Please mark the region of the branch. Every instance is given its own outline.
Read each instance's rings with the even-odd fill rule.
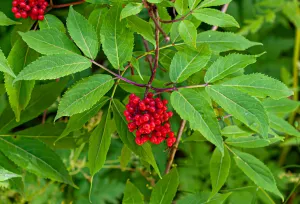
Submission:
[[[158,20],[162,23],[167,23],[165,24],[171,23],[178,22],[183,20],[193,13],[194,10],[191,10],[190,12],[183,16],[177,19],[169,20],[164,20],[160,19]]]
[[[72,5],[77,5],[85,3],[85,0],[80,0],[82,1],[68,3],[64,4],[54,5],[52,1],[52,0],[50,2],[50,7],[53,8],[61,8],[68,7]]]
[[[228,2],[227,4],[223,5],[222,10],[221,8],[221,12],[225,13],[227,11],[229,4]],[[211,30],[216,31],[218,28],[218,26],[213,26]]]

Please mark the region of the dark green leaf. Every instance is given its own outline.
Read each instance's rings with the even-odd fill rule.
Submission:
[[[216,194],[213,198],[209,199],[211,193],[209,192],[202,192],[195,194],[191,194],[186,196],[179,200],[178,200],[177,204],[185,204],[189,203],[198,204],[220,204],[224,203],[224,202],[228,197],[231,193],[232,192],[225,194]]]
[[[5,56],[1,49],[0,50],[0,71],[6,73],[15,78],[16,77],[13,71],[8,63],[8,61]]]
[[[144,204],[144,200],[143,196],[137,187],[128,180],[126,184],[126,186],[124,192],[124,198],[123,196],[122,204]]]
[[[254,134],[254,133],[249,130],[245,129],[243,129],[235,125],[225,126],[221,131],[223,133],[221,134],[227,137],[235,137],[250,136]]]
[[[100,40],[100,33],[103,22],[104,19],[108,10],[107,8],[97,8],[93,10],[88,19],[89,23],[94,26],[95,29],[98,37],[99,42]]]
[[[279,113],[285,113],[294,112],[299,107],[300,103],[297,101],[291,100],[287,98],[282,99],[278,100],[270,99],[272,98],[266,98],[262,103],[265,108],[268,112]]]
[[[121,169],[125,169],[129,162],[131,158],[132,152],[127,146],[128,145],[124,144],[122,150],[121,149],[121,154],[120,159],[119,157]]]
[[[293,126],[283,119],[275,115],[275,114],[270,113],[268,114],[270,122],[270,127],[277,131],[288,134],[293,136],[300,137],[300,132],[296,129]]]
[[[231,0],[204,0],[200,5],[201,8],[206,7],[218,6],[226,4],[231,2]]]

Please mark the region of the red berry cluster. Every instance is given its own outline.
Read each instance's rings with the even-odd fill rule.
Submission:
[[[14,14],[16,18],[26,18],[29,16],[30,16],[32,20],[43,20],[45,11],[48,5],[48,2],[45,0],[14,0],[12,3],[12,11]]]
[[[171,131],[169,120],[173,114],[171,111],[167,113],[167,100],[162,100],[159,98],[153,98],[153,93],[148,93],[146,98],[142,100],[137,96],[135,94],[131,94],[129,98],[129,102],[126,106],[126,110],[124,111],[124,115],[128,123],[128,128],[130,132],[134,132],[136,130],[135,134],[136,134],[135,142],[139,145],[141,145],[148,141],[154,144],[159,144],[165,140],[166,140],[167,146],[170,147],[175,143],[176,139],[174,136],[174,132]]]

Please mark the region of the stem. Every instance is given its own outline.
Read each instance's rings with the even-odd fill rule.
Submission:
[[[181,138],[186,124],[186,120],[182,120],[180,126],[179,130],[178,131],[177,138],[175,143],[171,150],[169,158],[167,164],[165,172],[165,174],[168,174],[170,170],[173,163],[176,152],[178,148],[179,143]]]
[[[64,4],[56,5],[53,4],[51,0],[50,3],[51,8],[61,8],[68,7],[72,5],[77,5],[85,3],[85,0],[80,0],[82,1],[68,3]]]
[[[152,67],[152,59],[153,61],[152,56],[151,54],[147,54],[146,57],[149,64],[149,66],[152,73],[153,68]],[[143,38],[143,42],[146,52],[148,53],[150,50],[148,42]]]
[[[183,20],[193,13],[194,9],[190,11],[190,12],[183,16],[177,19],[169,20],[164,20],[160,19],[158,20],[162,23],[167,23],[165,24],[171,23],[178,22]]]
[[[225,13],[227,11],[229,4],[228,2],[227,4],[223,5],[222,10],[221,8],[221,12]],[[218,26],[213,26],[211,30],[216,31],[218,28]]]

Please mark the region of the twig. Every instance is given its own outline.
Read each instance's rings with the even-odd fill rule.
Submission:
[[[153,55],[149,54],[147,55],[146,56],[146,60],[148,61],[151,72],[153,70],[152,63],[153,61],[152,56]],[[148,42],[143,38],[143,42],[146,52],[148,53],[150,50]]]
[[[167,23],[165,24],[171,23],[178,22],[183,20],[193,13],[194,10],[191,10],[190,12],[183,16],[177,19],[169,20],[164,20],[160,19],[158,20],[162,23]]]
[[[83,0],[81,1],[68,3],[64,4],[54,5],[51,0],[50,4],[51,8],[61,8],[68,7],[72,5],[77,5],[85,3],[85,0]]]
[[[179,143],[184,130],[186,124],[186,120],[182,120],[181,123],[180,128],[179,128],[176,141],[171,150],[170,154],[166,167],[165,174],[168,174],[170,170],[173,163],[176,152],[178,148]]]
[[[221,12],[225,13],[227,11],[229,4],[228,2],[227,4],[223,5],[222,10],[221,8]],[[211,30],[216,31],[218,28],[218,26],[213,26]]]
[[[46,119],[47,115],[47,110],[48,109],[44,110],[42,120],[42,124],[45,124]]]

